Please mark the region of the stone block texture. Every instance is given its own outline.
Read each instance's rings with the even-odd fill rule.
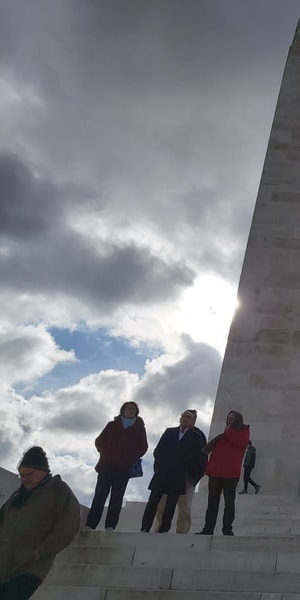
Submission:
[[[300,278],[300,27],[299,22],[290,48],[283,77],[272,127],[243,265],[238,292],[239,305],[231,325],[218,388],[210,433],[210,437],[222,431],[227,412],[233,409],[240,411],[251,428],[251,438],[257,449],[257,464],[254,477],[261,485],[263,491],[269,494],[300,494]]]

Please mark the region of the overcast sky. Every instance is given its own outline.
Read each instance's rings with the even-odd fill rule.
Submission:
[[[126,400],[137,400],[146,425],[151,448],[144,459],[145,478],[130,483],[125,497],[145,499],[151,474],[153,446],[167,426],[176,426],[180,412],[187,407],[199,409],[198,426],[208,431],[229,326],[236,303],[236,291],[279,88],[288,51],[300,15],[298,0],[77,0],[0,0],[0,304],[1,308],[0,367],[0,465],[14,472],[22,451],[34,444],[42,445],[48,453],[54,472],[60,472],[84,504],[90,502],[96,480],[94,439]]]

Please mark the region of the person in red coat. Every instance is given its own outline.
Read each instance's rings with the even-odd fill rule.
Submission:
[[[114,530],[118,522],[123,499],[129,478],[129,467],[147,452],[148,446],[144,421],[138,416],[139,412],[138,404],[131,401],[123,404],[120,410],[120,414],[107,424],[95,441],[95,446],[100,454],[100,458],[95,468],[98,473],[98,478],[93,501],[87,519],[86,528],[95,529],[100,521],[106,500],[110,492],[110,498],[105,523],[105,530],[110,531]]]
[[[223,433],[217,436],[203,448],[203,451],[210,455],[206,470],[209,480],[208,506],[207,507],[204,527],[200,534],[212,535],[216,524],[221,494],[223,492],[225,506],[223,517],[223,535],[233,535],[232,525],[235,517],[235,501],[236,489],[240,476],[241,467],[244,454],[249,442],[249,426],[244,424],[242,415],[235,411],[230,411],[226,420],[226,427]]]

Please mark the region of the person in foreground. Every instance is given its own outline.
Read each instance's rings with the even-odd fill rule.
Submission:
[[[144,421],[138,416],[140,407],[134,402],[130,401],[123,404],[120,410],[120,414],[107,424],[95,441],[96,448],[100,454],[100,458],[95,468],[98,473],[98,477],[93,501],[87,518],[86,529],[95,529],[100,521],[106,500],[110,492],[110,499],[105,521],[105,531],[113,531],[118,523],[123,499],[130,475],[129,469],[136,461],[146,453],[148,446]]]
[[[202,452],[205,440],[204,434],[201,434],[194,429],[195,416],[188,410],[181,414],[179,427],[167,428],[161,437],[154,451],[154,474],[148,487],[151,491],[142,519],[141,531],[146,533],[150,531],[160,501],[163,495],[167,495],[164,509],[161,517],[161,521],[158,533],[169,532],[179,495],[185,495],[187,481],[191,482],[194,487],[204,473],[206,459]]]
[[[239,494],[248,494],[248,484],[250,483],[255,489],[255,494],[259,494],[258,493],[262,487],[256,483],[251,477],[251,473],[255,466],[256,460],[256,448],[253,446],[251,441],[249,439],[249,444],[246,452],[243,465],[244,471],[243,479],[244,481],[244,488]]]
[[[197,411],[194,409],[187,409],[182,414],[180,418],[180,425],[186,426],[186,433],[190,428],[199,435],[199,445],[196,450],[195,455],[193,458],[193,463],[188,466],[186,474],[186,479],[185,494],[179,495],[177,501],[177,508],[178,510],[176,526],[176,532],[180,534],[184,534],[188,533],[191,527],[191,512],[195,489],[197,484],[204,475],[205,468],[207,461],[207,455],[200,451],[208,443],[204,434],[195,424],[197,419]],[[155,531],[158,532],[161,525],[162,517],[166,502],[166,497],[165,493],[157,506]]]
[[[0,600],[26,600],[30,598],[41,583],[51,568],[57,553],[70,544],[79,529],[80,523],[80,506],[72,491],[59,475],[51,476],[47,455],[41,447],[35,446],[25,452],[18,466],[19,475],[22,483],[18,490],[12,494],[8,500],[2,507],[0,513]]]
[[[240,476],[241,467],[244,454],[249,442],[249,425],[244,425],[242,415],[235,411],[230,411],[226,420],[226,427],[223,433],[217,436],[207,444],[207,446],[202,450],[210,455],[206,469],[206,473],[209,478],[208,491],[208,504],[206,512],[204,529],[198,533],[203,534],[212,535],[216,524],[221,494],[223,492],[225,504],[223,518],[223,535],[233,535],[232,525],[235,517],[235,501],[236,489]]]

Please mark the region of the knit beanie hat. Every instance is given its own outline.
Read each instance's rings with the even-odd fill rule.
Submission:
[[[35,445],[25,452],[18,466],[18,471],[22,467],[29,467],[40,470],[46,471],[50,471],[48,460],[46,454],[42,448]]]

